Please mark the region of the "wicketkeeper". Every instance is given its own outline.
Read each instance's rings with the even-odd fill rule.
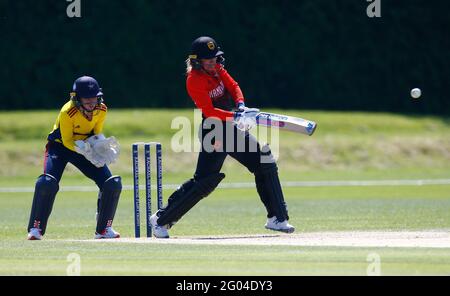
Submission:
[[[192,42],[191,53],[186,61],[187,67],[187,91],[197,107],[202,110],[203,118],[201,133],[202,150],[199,154],[196,171],[192,179],[185,182],[169,197],[167,206],[154,214],[151,218],[154,235],[159,238],[169,238],[168,229],[173,225],[196,204],[211,193],[226,175],[220,172],[225,159],[229,155],[246,167],[250,172],[254,174],[257,191],[267,211],[267,222],[264,226],[268,229],[290,233],[296,229],[288,223],[289,217],[278,175],[277,165],[267,145],[261,147],[254,136],[248,132],[256,123],[256,117],[260,110],[245,107],[243,94],[238,84],[228,73],[224,67],[223,53],[213,39],[209,37],[201,37]],[[213,124],[223,126],[223,134],[209,142],[208,134],[214,129]],[[245,143],[245,149],[240,148],[238,143]],[[233,141],[230,145],[230,130]]]
[[[48,219],[50,215],[56,195],[59,189],[59,182],[68,161],[76,167],[86,176],[94,181],[99,189],[97,208],[97,223],[95,235],[95,239],[108,238],[117,238],[121,235],[113,229],[112,225],[122,188],[121,176],[113,176],[107,166],[118,158],[119,152],[119,146],[114,137],[105,138],[102,131],[107,112],[107,108],[103,101],[103,93],[96,80],[92,77],[84,76],[79,78],[74,82],[70,100],[62,108],[52,130],[49,135],[45,153],[43,174],[39,176],[36,182],[34,195],[28,229],[28,240],[40,240],[45,233]]]

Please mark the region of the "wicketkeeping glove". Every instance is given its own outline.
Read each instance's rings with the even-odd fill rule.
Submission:
[[[102,134],[98,134],[90,137],[84,141],[81,140],[75,141],[75,150],[79,153],[83,155],[88,160],[97,167],[102,167],[110,164],[114,162],[118,159],[120,152],[120,146],[115,137],[111,137],[107,138]]]
[[[95,166],[100,167],[104,165],[96,159],[95,159],[93,150],[90,143],[82,140],[78,140],[76,141],[75,142],[75,151],[80,154],[84,156],[87,160],[94,164]]]
[[[103,159],[105,164],[108,165],[115,162],[118,158],[120,153],[120,148],[119,144],[115,138],[115,137],[111,136],[111,137],[95,141],[93,145],[94,154],[99,156],[99,158]]]

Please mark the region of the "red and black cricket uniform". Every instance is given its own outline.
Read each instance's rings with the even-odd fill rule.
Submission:
[[[278,175],[278,168],[268,145],[261,147],[256,139],[249,132],[238,129],[235,124],[235,116],[245,116],[245,109],[241,115],[231,110],[239,105],[243,107],[244,97],[238,84],[223,67],[224,54],[213,38],[206,36],[201,36],[192,43],[187,66],[187,79],[186,83],[187,91],[197,107],[202,111],[203,119],[200,131],[201,150],[199,154],[196,170],[192,178],[179,186],[175,192],[169,197],[167,206],[154,214],[156,225],[163,228],[158,228],[158,237],[167,238],[167,229],[173,225],[197,203],[214,191],[225,176],[220,171],[228,154],[248,169],[255,177],[255,185],[261,200],[266,208],[268,220],[265,227],[276,231],[291,232],[296,229],[287,223],[289,217]],[[212,62],[216,62],[214,72],[206,71],[205,66],[208,70]]]
[[[264,156],[274,160],[268,146],[261,148],[256,138],[247,131],[240,131],[233,123],[233,110],[239,102],[244,102],[244,97],[238,84],[228,73],[221,64],[216,64],[216,74],[211,74],[201,69],[192,69],[187,76],[186,86],[188,93],[196,105],[202,112],[203,117],[200,140],[202,149],[199,153],[197,165],[193,178],[182,184],[168,199],[168,205],[157,213],[158,217],[157,224],[170,227],[174,224],[199,201],[210,194],[218,185],[225,176],[220,171],[228,154],[235,159],[255,175],[256,186],[261,199],[267,210],[267,217],[277,216],[281,221],[289,218],[277,172],[277,167],[274,161],[268,163],[261,160]],[[205,141],[205,136],[216,127],[204,124],[208,121],[223,125],[223,132],[220,138],[212,138],[212,143]],[[231,139],[226,134],[231,132],[234,142],[228,147],[226,139]],[[243,143],[244,147],[238,146]]]
[[[237,129],[232,123],[233,117],[233,110],[239,102],[244,102],[244,97],[239,85],[230,75],[221,64],[216,64],[216,74],[210,74],[203,70],[198,70],[194,69],[188,74],[186,84],[188,93],[196,105],[202,112],[204,124],[205,118],[216,118],[223,126],[223,137],[220,139],[212,139],[213,143],[205,143],[204,138],[212,128],[205,128],[202,123],[201,143],[202,150],[199,155],[195,177],[201,178],[220,171],[226,156],[229,155],[237,160],[242,164],[247,167],[249,171],[253,173],[257,168],[260,163],[260,147],[255,137],[248,133]],[[234,144],[227,146],[226,141],[227,137],[226,132],[233,133]],[[207,152],[212,149],[205,149],[205,145],[213,145],[216,149],[212,152]],[[245,143],[246,150],[237,148],[238,143]],[[237,137],[244,137],[244,140],[238,140]],[[248,149],[252,147],[255,149]]]

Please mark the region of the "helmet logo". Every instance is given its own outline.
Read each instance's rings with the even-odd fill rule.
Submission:
[[[215,45],[214,42],[211,41],[207,43],[207,45],[210,50],[214,50],[215,49]]]
[[[91,89],[95,88],[94,87],[94,84],[92,83],[91,83],[87,86]]]

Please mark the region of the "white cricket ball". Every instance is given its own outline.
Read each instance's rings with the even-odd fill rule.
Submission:
[[[419,88],[415,88],[411,90],[411,94],[410,92],[412,98],[417,99],[421,96],[421,90]]]

